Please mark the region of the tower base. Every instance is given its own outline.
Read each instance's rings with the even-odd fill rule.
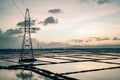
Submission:
[[[19,63],[23,62],[28,63],[37,61],[37,59],[19,59]]]

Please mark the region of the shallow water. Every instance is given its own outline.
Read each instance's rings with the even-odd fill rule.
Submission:
[[[52,80],[50,79],[45,77],[34,73],[34,72],[29,71],[25,70],[2,70],[4,69],[0,70],[0,73],[3,73],[1,74],[0,75],[0,80]]]
[[[71,72],[85,70],[97,69],[104,68],[119,66],[115,64],[110,65],[112,64],[101,63],[95,62],[88,61],[90,62],[81,62],[73,63],[59,64],[50,65],[36,66],[36,67],[41,69],[45,69],[51,71],[55,73],[60,73]]]
[[[68,61],[69,63],[69,59],[72,60],[85,60],[98,59],[102,59],[98,61],[102,61],[103,63],[91,61],[79,62],[70,63],[56,64],[52,64],[46,65],[36,66],[36,68],[44,69],[55,73],[62,73],[71,72],[87,70],[97,69],[113,67],[120,66],[120,65],[116,64],[111,64],[105,63],[103,62],[107,62],[120,63],[120,59],[118,56],[114,56],[108,55],[110,56],[104,55],[87,54],[66,54],[68,55],[62,54],[63,55],[56,54],[58,55],[53,55],[53,57],[56,57],[54,58],[46,58],[45,55],[43,58],[42,56],[37,58],[38,60],[42,60],[43,62],[38,61],[35,63],[34,64],[46,63],[53,62],[59,63],[60,62],[66,62]],[[65,75],[66,76],[79,79],[82,80],[120,80],[120,68],[118,69],[106,70],[102,71],[98,71],[90,72],[80,73]],[[41,75],[39,75],[33,72],[24,70],[8,70],[0,69],[0,80],[52,80],[52,79],[45,77]],[[0,60],[0,66],[6,66],[19,64],[16,62],[18,62],[18,58],[14,59],[8,59]],[[104,59],[108,59],[110,58],[119,58],[119,59],[104,60]],[[78,58],[73,57],[71,56],[75,56]],[[62,58],[60,59],[58,59],[58,58]],[[113,53],[108,53],[111,54]],[[106,54],[108,54],[107,52]],[[57,58],[56,60],[55,58],[56,58]],[[92,59],[89,59],[90,58]],[[44,62],[45,61],[47,62]]]
[[[9,60],[6,59],[5,60],[0,60],[0,66],[10,66],[10,65],[15,65],[18,64],[17,61],[15,62],[12,61],[12,59],[11,60],[9,59]],[[10,60],[10,61],[9,61]]]
[[[100,61],[107,62],[118,63],[120,63],[120,59],[116,59],[114,60],[102,60]]]
[[[35,59],[41,60],[53,62],[63,62],[68,60],[62,60],[49,58],[37,58]]]
[[[120,69],[113,69],[111,70],[98,71],[94,72],[81,73],[73,74],[67,75],[67,76],[75,78],[82,80],[120,80]]]

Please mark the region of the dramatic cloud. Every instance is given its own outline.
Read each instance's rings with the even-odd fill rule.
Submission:
[[[8,29],[6,32],[2,33],[1,29],[0,32],[0,37],[3,38],[14,37],[14,36],[22,33],[23,32],[19,29]]]
[[[50,13],[57,14],[62,12],[61,9],[50,9],[48,12]]]
[[[9,29],[3,33],[1,29],[0,30],[0,48],[17,48],[21,46],[22,45],[18,43],[21,43],[22,39],[21,41],[22,37],[23,36],[18,35],[22,33],[23,32],[19,29]]]
[[[31,28],[30,32],[33,33],[37,33],[35,32],[41,29],[38,27],[31,27]],[[17,25],[18,26],[24,27],[25,25],[25,21],[21,21],[23,22],[18,22]],[[33,25],[31,26],[35,25],[35,21],[37,20],[31,20],[30,23],[30,25]],[[26,26],[29,26],[29,21],[26,21]],[[24,28],[19,28],[22,30]]]
[[[22,33],[23,32],[19,29],[8,29],[4,34],[14,35]]]
[[[51,24],[55,24],[58,23],[58,19],[57,18],[55,19],[54,17],[50,16],[51,17],[47,17],[44,21],[40,21],[39,24],[43,23],[45,25]]]
[[[24,27],[25,25],[25,21],[20,21],[22,22],[18,22],[17,25],[18,26]],[[31,20],[30,23],[30,25],[35,25],[35,20]],[[29,26],[29,21],[26,21],[27,25],[26,23],[26,26]]]
[[[22,31],[19,29],[9,29],[4,32],[0,29],[0,49],[5,48],[16,48],[14,49],[18,48],[22,48],[21,47],[23,36],[21,35]],[[37,44],[37,40],[36,40],[32,38],[33,45],[33,47],[36,42]],[[36,27],[35,29],[37,29]]]

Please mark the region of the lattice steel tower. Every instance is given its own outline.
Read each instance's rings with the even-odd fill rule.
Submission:
[[[32,44],[31,33],[31,28],[32,30],[31,26],[31,22],[29,10],[28,8],[26,9],[25,18],[23,30],[24,34],[22,43],[22,47],[20,55],[19,62],[32,62],[36,60],[34,57]]]

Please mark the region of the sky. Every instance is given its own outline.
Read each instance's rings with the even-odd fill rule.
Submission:
[[[35,33],[32,34],[32,37],[34,46],[37,46],[37,42],[41,42],[39,43],[44,47],[58,47],[79,46],[93,46],[116,45],[120,45],[120,0],[0,0],[0,48],[20,48],[22,41],[22,32],[18,29],[23,26],[20,24],[18,24],[25,20],[24,19],[26,8],[28,8],[30,12],[31,19],[35,20],[35,24],[32,26],[40,28],[40,31],[38,28]]]

